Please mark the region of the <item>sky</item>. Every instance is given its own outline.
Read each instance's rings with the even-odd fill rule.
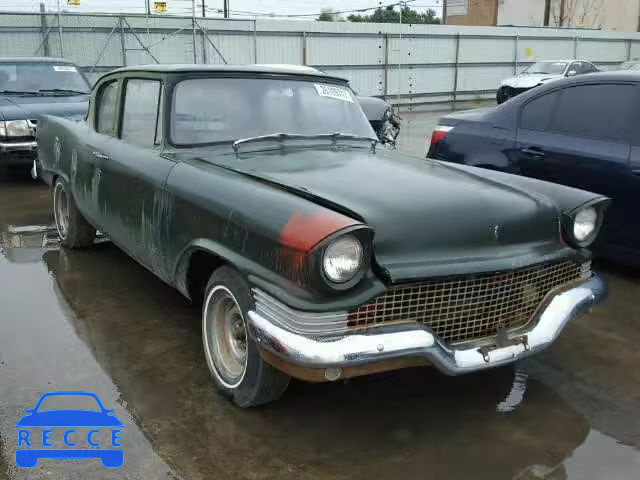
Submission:
[[[326,8],[336,11],[341,11],[375,7],[397,3],[397,0],[229,0],[231,16],[236,17],[253,17],[253,13],[263,15],[274,14],[278,16],[315,14]],[[80,0],[80,6],[67,6],[67,0],[59,0],[62,10],[74,12],[118,12],[145,13],[145,0]],[[47,10],[57,11],[57,0],[0,0],[0,11],[38,11],[40,3],[44,3]],[[167,2],[168,14],[191,15],[192,0],[163,0]],[[423,11],[432,8],[440,15],[441,11],[442,0],[415,0],[407,4],[416,10]],[[204,0],[208,16],[222,16],[219,12],[223,6],[223,0]],[[202,0],[196,0],[196,10],[200,16]],[[299,17],[299,19],[315,19],[314,15],[306,17]],[[374,10],[370,10],[361,14],[370,14]],[[149,0],[153,9],[154,0]]]

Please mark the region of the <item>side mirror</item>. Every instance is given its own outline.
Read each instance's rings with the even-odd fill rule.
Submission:
[[[566,76],[569,77],[577,75],[577,72],[575,70],[571,70],[567,72]]]

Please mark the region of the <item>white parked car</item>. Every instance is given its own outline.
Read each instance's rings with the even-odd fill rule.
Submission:
[[[555,60],[553,61],[543,61],[534,63],[521,72],[519,75],[503,80],[497,92],[497,103],[500,104],[517,95],[542,84],[556,79],[588,73],[599,72],[598,68],[590,62],[581,60]]]

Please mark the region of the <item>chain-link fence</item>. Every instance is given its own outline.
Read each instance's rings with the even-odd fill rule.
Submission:
[[[227,63],[225,58],[210,37],[202,20],[183,17],[163,17],[92,15],[77,15],[44,13],[38,14],[12,14],[0,14],[0,56],[30,56],[63,57],[77,63],[92,80],[103,72],[123,66],[156,63]]]

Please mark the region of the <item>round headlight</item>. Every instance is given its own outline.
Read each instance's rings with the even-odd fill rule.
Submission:
[[[576,214],[573,225],[573,233],[575,240],[581,243],[587,241],[592,236],[595,231],[597,226],[598,214],[596,209],[592,207],[589,207],[582,210]]]
[[[19,137],[30,136],[30,132],[29,127],[26,120],[16,120],[12,121],[6,121],[6,135],[10,137]]]
[[[336,283],[344,283],[354,278],[361,268],[363,261],[363,248],[361,243],[354,237],[350,235],[346,235],[332,242],[325,250],[322,263],[324,273],[329,280]]]

